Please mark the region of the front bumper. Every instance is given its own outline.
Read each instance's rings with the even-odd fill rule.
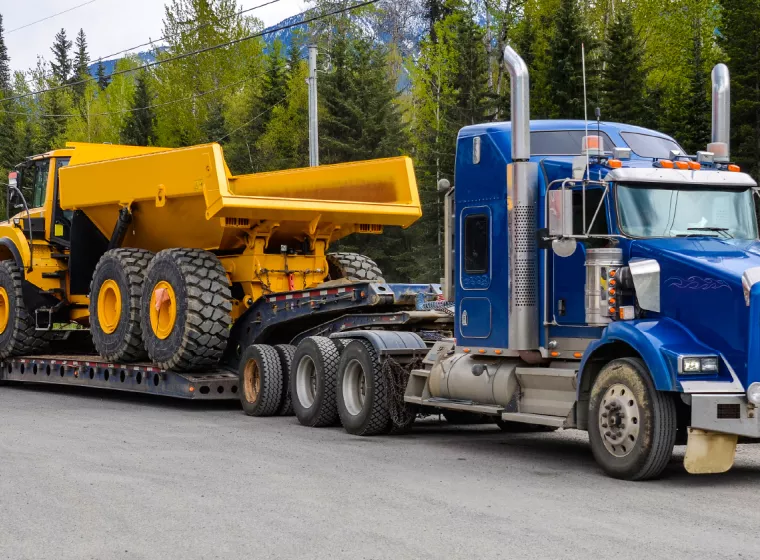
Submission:
[[[691,394],[691,427],[703,430],[719,432],[752,438],[760,438],[760,410],[749,402],[745,394]]]

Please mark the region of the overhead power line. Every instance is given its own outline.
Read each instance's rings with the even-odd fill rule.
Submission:
[[[187,58],[218,49],[232,46],[256,38],[310,23],[336,15],[371,5],[376,3],[380,0],[367,0],[357,4],[338,9],[297,22],[272,28],[218,44],[148,63],[135,68],[112,72],[109,77],[128,74],[158,66],[167,63]],[[0,102],[12,101],[37,95],[69,88],[97,80],[97,78],[90,77],[84,79],[32,92],[4,98]]]
[[[282,0],[270,0],[266,2],[221,18],[215,22],[208,22],[192,28],[173,34],[162,36],[157,39],[148,41],[137,45],[116,51],[107,55],[99,56],[92,59],[101,62],[112,58],[144,47],[151,46],[159,42],[184,33],[191,33],[212,25],[215,23],[228,20],[234,17],[280,2]],[[52,76],[52,72],[43,72],[42,78]],[[29,80],[24,80],[28,82]]]
[[[70,12],[79,8],[93,3],[98,0],[90,0],[83,3],[62,11],[43,18],[15,28],[10,30],[5,33],[8,34],[27,28],[34,25],[48,20],[63,14]]]
[[[156,43],[183,33],[191,33],[214,24],[215,22],[208,22],[187,30],[173,34],[166,35],[129,48],[123,49],[107,55],[97,57],[92,60],[106,60],[112,57],[124,54],[146,46],[151,46]],[[247,9],[245,9],[220,19],[219,21],[224,21],[232,18],[267,6],[278,2],[282,0],[269,0],[269,1]]]

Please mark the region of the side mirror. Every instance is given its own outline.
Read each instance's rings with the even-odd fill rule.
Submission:
[[[552,242],[552,248],[557,255],[561,257],[570,257],[575,251],[577,243],[573,236],[573,208],[572,204],[573,192],[569,189],[560,189],[548,191],[549,202],[548,206],[549,220],[549,236],[555,238]]]

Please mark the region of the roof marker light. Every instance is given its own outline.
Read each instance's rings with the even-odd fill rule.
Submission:
[[[674,168],[674,163],[670,160],[660,160],[656,162],[655,161],[655,166],[663,168],[672,169]]]
[[[675,161],[674,164],[676,168],[681,170],[685,170],[689,169],[689,165],[687,162],[683,161]]]
[[[740,172],[741,170],[739,166],[734,164],[729,164],[727,167],[728,171],[733,172]]]
[[[621,168],[622,166],[622,161],[621,161],[617,159],[611,159],[607,161],[607,166],[610,168],[614,169]]]
[[[702,169],[701,168],[701,164],[697,162],[691,161],[689,161],[688,164],[689,169],[694,171]]]

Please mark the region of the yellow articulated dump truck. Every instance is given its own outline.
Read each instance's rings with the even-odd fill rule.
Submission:
[[[166,372],[182,372],[184,385],[167,388],[165,394],[205,388],[189,381],[209,372],[237,369],[249,345],[270,338],[265,358],[287,363],[295,350],[290,344],[298,334],[361,306],[411,305],[410,292],[383,299],[370,284],[391,293],[374,261],[358,254],[327,252],[332,243],[350,234],[381,234],[384,226],[409,226],[422,215],[411,160],[403,157],[239,176],[231,175],[218,143],[175,149],[70,143],[65,147],[28,159],[10,174],[8,186],[9,220],[0,223],[0,359],[4,359],[3,380],[12,380],[33,368],[33,376],[60,381],[123,383],[126,389],[143,390],[136,385],[161,386]],[[56,362],[48,348],[89,329],[94,355]],[[241,382],[226,375],[220,385],[207,384],[205,394],[236,392]],[[248,374],[248,402],[254,401],[262,377],[254,372]],[[282,380],[282,400],[286,399],[288,380]],[[346,288],[359,282],[364,289]]]

